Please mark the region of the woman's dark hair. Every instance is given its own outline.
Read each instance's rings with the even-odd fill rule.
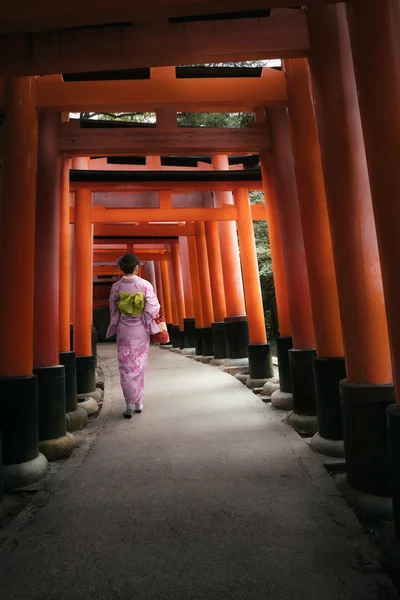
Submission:
[[[135,267],[140,265],[140,261],[136,255],[132,254],[126,254],[119,259],[118,260],[118,265],[122,271],[126,274],[132,274],[134,271]]]

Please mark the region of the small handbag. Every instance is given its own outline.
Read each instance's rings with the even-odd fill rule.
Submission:
[[[155,344],[168,344],[170,340],[168,331],[166,323],[164,318],[160,315],[153,320],[158,326],[159,332],[150,336],[150,343]]]

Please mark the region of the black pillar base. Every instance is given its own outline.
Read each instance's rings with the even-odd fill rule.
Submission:
[[[328,440],[343,440],[343,435],[342,416],[340,394],[340,381],[346,378],[345,357],[325,358],[316,357],[313,363],[316,404],[317,405],[318,427],[320,436]]]
[[[366,494],[390,497],[390,487],[386,409],[395,402],[394,384],[380,385],[356,384],[345,380],[340,382],[340,388],[342,411],[344,440],[348,483],[355,489]]]
[[[74,326],[71,322],[70,327],[70,350],[73,351],[74,349]]]
[[[62,437],[66,435],[66,412],[65,387],[66,383],[64,366],[59,365],[55,366],[34,368],[34,373],[37,377],[38,381],[39,430],[39,441],[55,439]]]
[[[180,347],[179,330],[179,326],[175,325],[174,324],[171,328],[170,338],[171,342],[173,348],[178,348]]]
[[[388,432],[389,444],[389,461],[391,482],[391,486],[393,502],[393,510],[395,534],[396,538],[400,543],[400,408],[395,405],[393,405],[386,409],[388,420],[388,424],[389,428]]]
[[[98,336],[97,329],[94,327],[92,327],[92,353],[95,358],[95,365],[97,368],[97,350]]]
[[[293,412],[299,415],[312,416],[317,415],[316,410],[315,393],[313,371],[313,360],[316,353],[315,349],[291,349],[289,352],[289,360],[292,384],[293,402]]]
[[[195,351],[197,356],[202,356],[203,354],[203,337],[202,333],[203,329],[201,328],[196,328],[195,333]]]
[[[185,347],[185,335],[184,331],[179,331],[179,348],[183,350]]]
[[[279,376],[280,391],[284,393],[292,393],[292,386],[290,368],[289,355],[289,351],[293,348],[293,344],[292,337],[286,336],[281,336],[276,339],[276,344],[278,364]]]
[[[166,324],[169,336],[169,343],[166,345],[173,345],[173,335],[174,337],[173,328],[173,324],[168,323]]]
[[[76,359],[77,392],[79,396],[79,394],[86,394],[91,392],[96,391],[95,358],[92,354],[92,356],[77,356]]]
[[[226,335],[226,342],[227,358],[234,359],[247,358],[248,356],[249,337],[247,315],[228,317],[224,320],[226,327],[225,331]]]
[[[196,342],[196,327],[194,318],[184,318],[184,348],[195,348]]]
[[[18,377],[0,378],[0,427],[2,434],[3,465],[13,465],[28,462],[38,458],[38,387],[36,375],[27,377]]]
[[[203,356],[214,356],[213,340],[211,327],[207,328],[202,329],[202,346]]]
[[[271,350],[269,344],[248,345],[249,365],[249,375],[250,379],[255,380],[269,379],[269,378],[273,377],[273,371]]]
[[[60,364],[64,366],[65,370],[66,411],[67,413],[75,411],[78,407],[77,402],[77,390],[76,367],[76,357],[75,352],[64,352],[60,354]]]
[[[227,358],[226,341],[226,337],[225,333],[226,327],[226,322],[215,322],[211,324],[213,347],[213,354],[214,358],[219,359],[223,359]]]

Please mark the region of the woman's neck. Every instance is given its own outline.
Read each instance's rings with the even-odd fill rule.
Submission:
[[[124,274],[124,277],[128,279],[132,279],[132,278],[136,277],[136,274]]]

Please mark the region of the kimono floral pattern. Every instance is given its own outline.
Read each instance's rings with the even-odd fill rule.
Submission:
[[[117,354],[121,385],[126,404],[136,404],[143,403],[147,362],[150,342],[150,334],[158,332],[158,326],[153,322],[159,311],[160,306],[157,298],[150,283],[136,276],[132,278],[124,277],[112,286],[110,297],[110,325],[107,332],[107,338],[117,334]],[[121,316],[118,309],[119,292],[137,293],[143,291],[146,301],[143,316]]]

